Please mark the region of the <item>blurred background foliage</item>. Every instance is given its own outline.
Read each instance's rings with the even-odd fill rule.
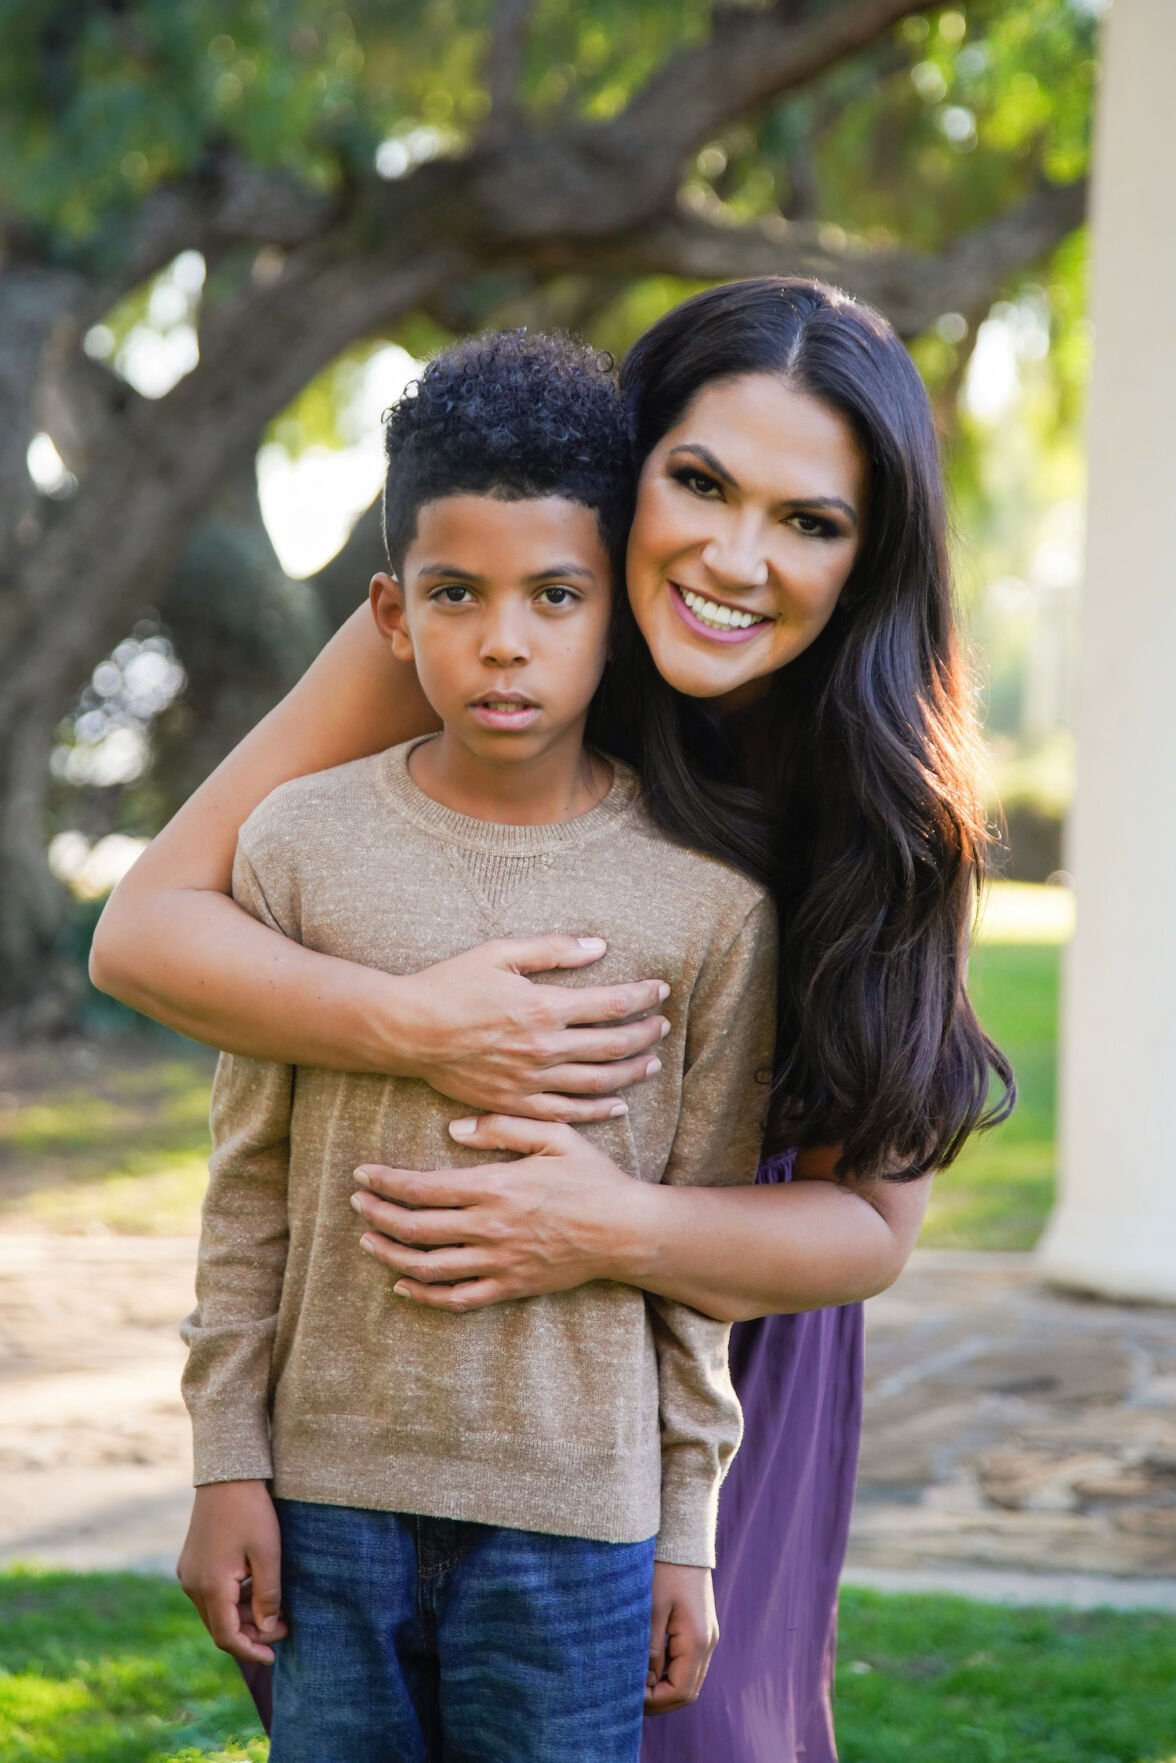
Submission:
[[[57,729],[47,834],[55,871],[81,894],[101,894],[134,850],[301,671],[333,627],[359,602],[381,554],[371,503],[380,482],[380,413],[411,376],[414,362],[473,323],[567,325],[620,356],[640,330],[696,285],[670,276],[563,275],[535,284],[492,273],[353,345],[307,384],[233,469],[161,596],[99,665]],[[375,165],[386,180],[469,145],[489,109],[482,67],[494,0],[311,4],[304,0],[103,0],[83,8],[45,0],[3,0],[0,69],[0,200],[11,221],[61,262],[93,276],[123,248],[126,227],[149,194],[231,148],[332,198]],[[735,220],[781,216],[819,226],[832,248],[890,245],[932,254],[1044,182],[1069,183],[1087,171],[1096,72],[1097,0],[965,0],[911,16],[811,82],[718,132],[684,171],[683,200]],[[1072,783],[1071,711],[1083,500],[1081,427],[1090,349],[1082,230],[968,311],[948,311],[910,344],[936,405],[953,497],[959,578],[992,753],[991,805],[1009,816],[1008,874],[1039,881],[1063,868],[1062,822]],[[530,122],[614,116],[672,52],[707,36],[713,9],[700,0],[544,0],[533,9],[521,60],[520,100]],[[164,397],[198,360],[201,315],[261,264],[230,254],[211,268],[190,249],[118,301],[85,336],[86,354],[149,398]],[[29,447],[29,468],[45,498],[68,499],[76,484],[48,430]]]

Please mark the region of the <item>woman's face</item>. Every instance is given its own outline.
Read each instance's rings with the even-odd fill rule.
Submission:
[[[770,675],[804,651],[827,624],[862,544],[868,469],[850,428],[840,415],[773,374],[753,373],[707,385],[648,457],[642,469],[627,557],[628,588],[634,614],[660,672],[673,687],[690,696],[724,701],[731,709],[759,694]]]

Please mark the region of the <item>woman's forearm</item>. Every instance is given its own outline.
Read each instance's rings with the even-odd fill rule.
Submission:
[[[868,1196],[823,1180],[798,1180],[785,1184],[740,1188],[720,1188],[635,1185],[603,1275],[684,1302],[716,1318],[733,1322],[768,1314],[803,1311],[865,1299],[887,1288],[898,1277],[914,1246],[930,1194],[930,1177],[911,1183],[873,1183]]]
[[[211,890],[147,890],[135,903],[136,942],[129,947],[116,935],[94,963],[96,983],[139,1011],[195,1039],[233,1053],[289,1063],[359,1071],[407,1073],[411,1032],[410,1001],[398,996],[405,983],[396,977],[306,949],[252,918],[225,895]],[[403,1038],[397,1037],[397,1020],[402,1021]]]
[[[776,1185],[733,1187],[655,1185],[634,1180],[581,1132],[492,1114],[451,1123],[452,1136],[472,1149],[515,1153],[515,1161],[419,1172],[367,1164],[358,1173],[355,1202],[367,1229],[362,1243],[393,1275],[398,1293],[431,1307],[456,1311],[573,1288],[595,1280],[619,1281],[677,1300],[725,1322],[825,1307],[873,1296],[895,1281],[914,1245],[930,1194],[931,1177],[908,1183],[876,1181],[855,1192],[829,1179],[840,1155],[836,1147],[801,1152],[799,1179]]]

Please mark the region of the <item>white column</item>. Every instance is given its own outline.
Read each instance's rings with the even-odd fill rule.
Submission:
[[[1080,636],[1077,796],[1070,825],[1069,863],[1076,877],[1078,926],[1063,978],[1060,1120],[1060,1198],[1037,1255],[1047,1279],[1114,1297],[1176,1302],[1176,92],[1176,3],[1172,0],[1115,0],[1103,28],[1103,74],[1098,108],[1092,221],[1094,358],[1089,425],[1090,493]]]

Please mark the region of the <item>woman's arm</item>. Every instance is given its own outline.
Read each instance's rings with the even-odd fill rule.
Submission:
[[[258,803],[283,781],[385,749],[437,725],[412,669],[394,659],[364,607],[340,629],[299,683],[225,760],[155,839],[111,896],[94,936],[90,973],[96,986],[184,1033],[235,1053],[299,1064],[419,1076],[468,1105],[517,1111],[557,1120],[600,1119],[620,1105],[618,1092],[647,1075],[651,1051],[662,1037],[658,1006],[666,991],[655,978],[625,986],[570,988],[531,984],[525,973],[590,965],[604,950],[569,936],[490,944],[418,976],[395,977],[305,949],[256,921],[228,897],[239,827]]]
[[[914,1246],[930,1194],[930,1176],[911,1183],[876,1182],[854,1191],[829,1180],[837,1151],[809,1153],[792,1183],[740,1188],[685,1188],[636,1182],[572,1129],[486,1115],[450,1128],[463,1144],[520,1152],[519,1161],[436,1173],[364,1167],[357,1203],[369,1230],[362,1245],[397,1274],[400,1294],[434,1307],[462,1311],[502,1300],[565,1289],[596,1279],[615,1280],[676,1299],[727,1322],[850,1302],[874,1295],[894,1283]]]

